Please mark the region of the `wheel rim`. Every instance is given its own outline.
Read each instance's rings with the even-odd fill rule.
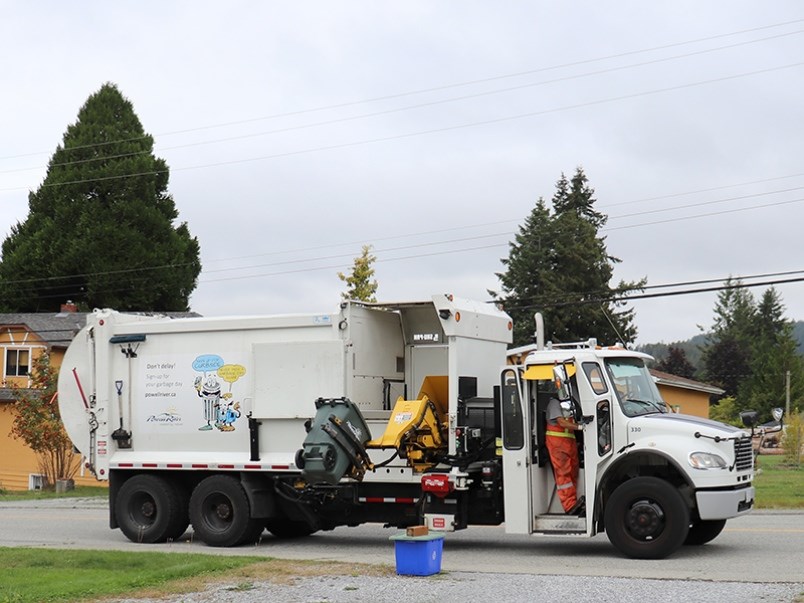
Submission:
[[[204,514],[204,519],[207,524],[212,530],[220,532],[227,530],[232,524],[234,517],[234,510],[232,502],[228,497],[220,493],[215,493],[210,495],[205,499],[203,507],[205,509]]]
[[[153,525],[157,517],[157,506],[153,497],[146,492],[138,492],[131,500],[129,507],[129,514],[133,521],[142,526],[147,527]]]
[[[636,539],[646,541],[655,539],[662,533],[665,527],[665,514],[660,504],[655,501],[643,499],[633,503],[626,513],[626,526],[630,534]]]

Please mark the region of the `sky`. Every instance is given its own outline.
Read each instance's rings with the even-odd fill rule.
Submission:
[[[420,300],[441,292],[485,301],[500,287],[497,277],[510,242],[539,198],[551,199],[557,179],[582,167],[595,191],[596,208],[610,217],[603,231],[609,253],[618,258],[614,281],[647,278],[650,294],[716,287],[731,275],[751,284],[775,282],[790,319],[804,319],[804,280],[804,263],[804,6],[798,1],[700,0],[592,2],[438,0],[178,1],[0,1],[0,61],[3,77],[0,111],[0,237],[28,215],[27,193],[43,183],[47,162],[86,99],[106,82],[114,82],[129,100],[171,171],[169,188],[182,220],[200,241],[203,270],[190,301],[192,309],[205,315],[333,312],[345,287],[336,274],[349,271],[364,244],[373,245],[380,301]],[[684,341],[712,325],[716,293],[709,292],[633,300],[639,343]],[[768,284],[749,289],[759,297]]]

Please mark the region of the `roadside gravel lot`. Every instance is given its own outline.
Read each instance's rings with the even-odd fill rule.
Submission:
[[[559,603],[591,601],[605,603],[643,603],[653,601],[696,603],[711,603],[715,601],[734,603],[768,603],[804,601],[801,585],[789,584],[776,585],[752,583],[635,579],[450,572],[427,577],[396,576],[386,577],[317,577],[298,579],[289,585],[274,584],[265,582],[217,585],[199,593],[164,599],[119,599],[115,603],[262,603],[266,601],[279,601],[291,603],[330,603],[353,602],[392,603],[403,601],[419,603],[442,603],[452,601],[483,601]]]

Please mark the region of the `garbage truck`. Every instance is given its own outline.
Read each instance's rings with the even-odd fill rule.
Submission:
[[[701,545],[718,536],[728,519],[750,512],[754,502],[753,459],[749,432],[709,420],[668,412],[646,366],[649,356],[620,346],[602,347],[593,340],[564,346],[546,343],[540,326],[532,349],[510,353],[511,317],[494,305],[439,293],[424,301],[389,303],[342,302],[330,313],[265,316],[170,318],[96,309],[66,351],[59,375],[58,394],[63,424],[90,471],[109,484],[110,526],[136,542],[164,542],[180,538],[191,524],[194,537],[211,546],[229,547],[257,541],[266,529],[277,538],[301,537],[338,527],[374,523],[401,528],[423,525],[446,532],[477,526],[504,526],[506,533],[579,537],[605,532],[619,552],[631,558],[663,558],[684,544]],[[587,503],[581,513],[569,515],[561,507],[545,441],[545,407],[556,395],[581,428],[576,435],[580,465],[576,488]]]

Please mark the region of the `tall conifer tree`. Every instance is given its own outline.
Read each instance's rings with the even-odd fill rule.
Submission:
[[[502,292],[490,292],[514,319],[514,345],[523,345],[531,342],[534,329],[533,315],[537,310],[544,315],[547,338],[557,342],[577,341],[595,338],[602,342],[633,342],[636,336],[633,311],[624,307],[624,302],[611,300],[618,294],[644,286],[645,281],[610,286],[614,265],[621,260],[607,253],[605,238],[598,233],[608,218],[595,209],[594,191],[589,187],[583,170],[579,167],[570,181],[562,174],[556,185],[556,191],[552,199],[552,213],[541,197],[510,245],[509,257],[501,260],[507,271],[497,274],[502,286]]]
[[[69,126],[49,162],[46,178],[37,190],[29,194],[29,214],[24,221],[14,225],[2,245],[0,268],[0,294],[6,311],[54,311],[65,301],[72,300],[84,308],[111,307],[122,310],[186,311],[201,268],[198,241],[190,233],[186,223],[174,224],[179,216],[168,189],[169,170],[164,160],[153,155],[153,138],[145,132],[131,104],[112,83],[107,83],[90,96],[78,113],[77,121]]]

